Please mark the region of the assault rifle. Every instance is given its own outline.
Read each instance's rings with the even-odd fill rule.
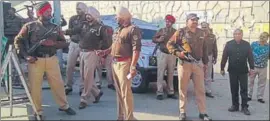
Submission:
[[[198,61],[188,52],[181,46],[177,44],[176,47],[177,45],[178,50],[182,51],[180,52],[185,51],[185,59],[187,59],[189,61],[196,62],[194,63],[199,63],[199,61]]]
[[[39,46],[41,46],[42,43],[48,39],[46,38],[49,34],[53,34],[51,33],[56,30],[58,27],[57,25],[56,27],[55,27],[51,29],[47,32],[41,37],[42,39],[31,47],[31,48],[27,50],[27,53],[30,54],[34,52]]]

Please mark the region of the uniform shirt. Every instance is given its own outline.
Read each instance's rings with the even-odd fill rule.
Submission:
[[[99,23],[95,23],[91,25],[88,23],[84,23],[82,27],[80,26],[78,26],[72,29],[69,29],[65,32],[69,35],[72,35],[79,34],[80,37],[79,46],[81,49],[94,50],[107,49],[112,45],[109,45],[109,42],[112,37],[112,30],[109,30],[109,27],[105,27],[105,26]]]
[[[56,53],[56,49],[61,48],[62,45],[65,41],[65,39],[60,29],[57,25],[50,23],[46,24],[46,25],[41,22],[40,20],[35,20],[37,21],[30,22],[24,25],[21,30],[19,34],[15,37],[14,44],[16,49],[20,51],[20,54],[24,57],[29,56],[29,53],[27,53],[27,50],[31,49],[30,48],[41,40],[44,39],[52,40],[55,41],[56,45],[57,46],[44,46],[42,45],[37,48],[34,53],[30,54],[30,56],[41,56],[44,54],[54,54]],[[51,30],[55,30],[46,36],[43,35],[49,31]],[[63,42],[58,42],[61,41]]]
[[[268,60],[270,57],[269,49],[269,45],[267,42],[266,44],[262,46],[259,41],[255,41],[257,42],[253,42],[251,45],[251,47],[253,51],[254,59],[255,63],[255,67],[259,68],[263,68],[267,67]]]
[[[175,33],[176,29],[172,28],[163,28],[161,29],[154,35],[153,40],[154,43],[159,43],[160,45],[160,51],[164,52],[165,53],[169,54],[169,52],[166,46],[167,44],[167,43],[174,33]],[[162,36],[164,36],[164,40],[161,42],[156,41]]]
[[[85,18],[83,17],[78,16],[80,15],[77,15],[73,16],[70,18],[68,27],[69,29],[73,29],[75,27],[81,26],[82,28],[83,22],[84,20],[85,22]],[[78,34],[74,34],[76,35],[71,35],[71,41],[76,42],[74,43],[78,43],[80,39],[80,35]]]
[[[21,28],[23,25],[23,19],[22,19],[17,16],[12,16],[14,17],[8,16],[4,19],[4,32],[5,36],[16,36],[19,32]]]
[[[248,61],[250,69],[254,69],[254,61],[252,52],[250,44],[247,41],[241,40],[239,44],[234,40],[230,40],[232,41],[227,42],[223,51],[223,53],[221,63],[221,70],[224,70],[224,68],[226,64],[228,58],[229,58],[229,62],[228,71],[231,73],[241,74],[248,73],[248,69],[247,63]]]
[[[141,51],[141,37],[141,30],[133,25],[130,25],[126,27],[118,27],[114,33],[113,36],[113,42],[112,46],[111,55],[114,57],[131,57],[133,53],[133,51]]]
[[[191,49],[191,54],[194,58],[198,60],[202,59],[202,62],[205,64],[209,63],[208,62],[208,57],[207,46],[205,40],[205,35],[203,31],[201,29],[197,28],[195,33],[191,32],[187,27],[180,29],[177,31],[176,31],[167,44],[167,49],[168,47],[169,52],[175,55],[176,55],[178,54],[176,53],[181,51],[176,47],[175,46],[176,44],[181,45],[182,45],[182,40],[185,39],[189,45]]]
[[[205,37],[206,42],[208,50],[208,55],[212,55],[214,59],[217,59],[217,47],[216,38],[214,34],[207,34],[209,35]]]

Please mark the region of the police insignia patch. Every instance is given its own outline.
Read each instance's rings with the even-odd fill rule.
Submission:
[[[136,40],[138,40],[138,36],[137,35],[133,35],[133,39]]]

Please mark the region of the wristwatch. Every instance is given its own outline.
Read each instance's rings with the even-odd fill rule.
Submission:
[[[131,70],[136,70],[136,67],[135,66],[131,66],[130,69]]]

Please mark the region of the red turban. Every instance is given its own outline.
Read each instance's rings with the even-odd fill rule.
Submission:
[[[171,23],[175,23],[175,21],[176,21],[174,16],[170,15],[166,15],[165,19],[166,21],[170,21]]]
[[[52,9],[52,8],[49,2],[43,2],[39,3],[37,6],[36,4],[37,16],[39,16],[43,15],[46,10],[51,9]]]

